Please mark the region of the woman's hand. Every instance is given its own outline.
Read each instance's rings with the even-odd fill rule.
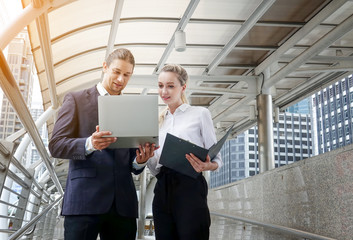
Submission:
[[[193,154],[191,152],[190,154],[186,154],[186,157],[195,170],[195,171],[201,173],[199,172],[210,170],[215,170],[218,168],[218,164],[215,162],[211,162],[208,154],[205,162],[202,161]]]

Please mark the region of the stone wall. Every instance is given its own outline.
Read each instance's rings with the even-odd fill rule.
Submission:
[[[250,218],[268,223],[280,225],[337,239],[352,239],[353,233],[353,144],[342,148],[269,171],[240,181],[217,188],[209,190],[208,198],[210,211]]]

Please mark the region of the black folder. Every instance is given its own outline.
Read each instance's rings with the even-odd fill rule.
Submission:
[[[211,161],[218,154],[229,135],[234,125],[232,125],[224,136],[215,144],[209,149],[206,149],[197,145],[168,133],[166,137],[159,162],[164,166],[191,177],[196,179],[199,174],[200,173],[196,172],[184,155],[192,153],[201,160],[205,162],[207,155],[210,155]]]

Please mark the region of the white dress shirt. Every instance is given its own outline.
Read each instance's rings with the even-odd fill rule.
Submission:
[[[94,151],[98,150],[94,148],[91,140],[92,137],[91,136],[86,139],[85,148],[85,154],[88,155]],[[104,96],[109,95],[109,94],[102,84],[103,83],[99,82],[96,87],[100,95],[100,96]]]
[[[153,157],[148,160],[147,164],[150,170],[153,175],[157,175],[159,173],[161,165],[159,162],[159,160],[163,147],[167,133],[173,134],[178,137],[191,142],[201,147],[209,149],[211,146],[217,142],[216,136],[214,130],[213,122],[210,113],[208,109],[203,107],[191,106],[188,104],[183,104],[179,106],[173,114],[167,111],[162,125],[159,131],[159,142],[160,148],[156,150]],[[218,170],[223,164],[219,152],[216,157],[212,161],[217,162],[218,166]]]

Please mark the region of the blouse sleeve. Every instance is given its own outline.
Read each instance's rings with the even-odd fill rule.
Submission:
[[[155,176],[160,172],[160,169],[158,165],[161,165],[159,164],[160,152],[158,148],[156,151],[155,149],[154,156],[150,158],[147,162],[147,166],[149,169],[152,175]]]
[[[205,147],[208,149],[217,142],[217,139],[215,134],[214,127],[210,111],[208,109],[204,108],[205,109],[202,113],[201,118],[201,132],[203,139]],[[220,153],[218,153],[212,161],[217,162],[218,166],[217,170],[221,168],[223,164]]]

